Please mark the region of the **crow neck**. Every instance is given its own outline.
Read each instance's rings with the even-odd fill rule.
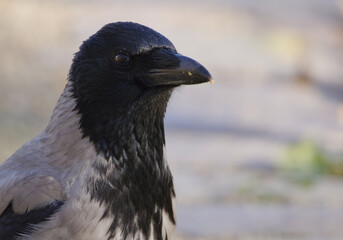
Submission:
[[[115,119],[109,120],[106,125],[101,126],[105,129],[112,129],[112,131],[104,131],[102,136],[97,136],[98,141],[95,141],[95,146],[98,152],[103,155],[106,160],[95,164],[95,171],[97,175],[90,179],[89,190],[92,198],[106,205],[108,210],[103,216],[114,219],[109,231],[113,236],[120,230],[124,236],[124,240],[129,234],[134,234],[139,230],[148,238],[153,230],[155,239],[162,239],[162,216],[164,212],[173,224],[175,221],[172,205],[172,198],[175,196],[172,176],[165,159],[164,150],[165,139],[163,118],[167,102],[155,98],[150,98],[149,102],[140,101],[133,105],[128,109],[127,114],[122,114]],[[152,108],[154,101],[158,101],[159,107]],[[162,105],[163,101],[166,105]]]

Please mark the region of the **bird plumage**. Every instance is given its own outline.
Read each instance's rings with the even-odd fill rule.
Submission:
[[[9,240],[71,239],[75,240],[140,239],[169,239],[175,225],[175,195],[172,176],[165,158],[164,147],[165,141],[163,120],[169,98],[174,88],[182,84],[193,84],[209,81],[211,77],[207,70],[193,60],[178,54],[170,41],[150,28],[130,22],[120,22],[106,25],[81,45],[80,50],[74,57],[66,87],[58,101],[47,128],[12,155],[0,168],[0,239]]]

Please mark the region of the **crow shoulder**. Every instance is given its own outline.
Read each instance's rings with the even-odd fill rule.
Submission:
[[[4,163],[0,167],[0,216],[11,203],[15,213],[22,214],[28,211],[42,207],[55,200],[62,200],[62,189],[61,185],[53,176],[48,166],[45,166],[44,161],[39,160],[40,157],[39,150],[30,147],[38,144],[29,142],[15,153]],[[35,138],[31,141],[35,142]]]

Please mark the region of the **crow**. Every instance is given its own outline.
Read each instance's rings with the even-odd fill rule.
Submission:
[[[167,163],[164,150],[165,146],[164,117],[168,101],[174,89],[180,85],[197,84],[211,81],[211,75],[204,67],[194,60],[178,53],[172,43],[165,37],[148,27],[133,22],[118,22],[107,24],[82,44],[74,57],[69,73],[67,84],[56,105],[49,123],[45,130],[24,145],[0,166],[0,240],[94,240],[127,239],[170,239],[175,226],[175,194],[172,175]]]

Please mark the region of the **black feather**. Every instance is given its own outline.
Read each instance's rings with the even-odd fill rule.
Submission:
[[[9,204],[8,206],[0,216],[0,240],[15,240],[19,236],[24,235],[30,235],[34,229],[33,227],[37,224],[41,223],[48,220],[52,215],[58,211],[63,204],[63,201],[55,201],[42,208],[32,210],[23,214],[17,214],[13,212],[12,204]]]
[[[102,218],[109,217],[113,219],[108,235],[110,240],[119,229],[123,234],[123,240],[130,234],[134,234],[141,230],[147,240],[152,230],[157,239],[162,239],[162,211],[166,212],[171,222],[176,223],[172,207],[172,199],[175,195],[171,172],[164,162],[163,147],[165,140],[163,120],[169,99],[174,87],[170,86],[146,87],[151,80],[146,76],[150,69],[167,67],[169,68],[178,67],[179,62],[175,56],[176,50],[169,40],[151,29],[138,24],[130,23],[115,23],[107,25],[83,44],[75,57],[70,72],[70,80],[73,85],[73,95],[77,104],[75,109],[80,115],[80,126],[84,137],[89,138],[94,145],[98,153],[108,160],[107,164],[96,163],[94,167],[98,176],[88,179],[88,191],[93,199],[106,206],[107,210]],[[119,53],[126,53],[132,61],[130,65],[124,68],[115,64],[115,56]]]

